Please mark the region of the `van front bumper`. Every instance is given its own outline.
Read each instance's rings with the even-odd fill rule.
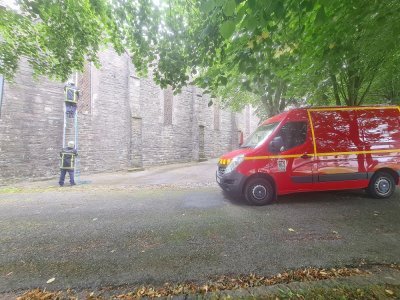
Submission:
[[[217,170],[216,175],[216,180],[220,187],[225,191],[231,194],[240,195],[242,194],[243,188],[246,178],[245,176],[235,171],[225,174],[220,174]]]

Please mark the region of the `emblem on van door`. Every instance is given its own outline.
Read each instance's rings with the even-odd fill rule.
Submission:
[[[287,162],[287,160],[283,159],[279,159],[277,160],[278,170],[280,172],[286,172]]]

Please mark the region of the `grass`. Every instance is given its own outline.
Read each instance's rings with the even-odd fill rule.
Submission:
[[[364,287],[344,286],[339,286],[331,288],[313,288],[306,290],[293,291],[288,289],[286,290],[281,290],[276,294],[265,296],[255,297],[252,299],[258,299],[277,300],[275,299],[284,300],[301,300],[305,299],[316,300],[339,300],[362,299],[368,300],[383,299],[399,299],[400,295],[400,285],[372,285]]]
[[[0,188],[0,194],[11,194],[30,193],[38,193],[50,191],[56,191],[60,189],[58,186],[49,186],[51,187],[35,188],[24,188],[10,187]]]
[[[11,194],[18,193],[22,192],[22,189],[21,188],[11,187],[6,187],[4,188],[0,188],[0,194]]]

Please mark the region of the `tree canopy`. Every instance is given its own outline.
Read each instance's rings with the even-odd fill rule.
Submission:
[[[20,11],[0,8],[0,72],[10,78],[14,75],[21,57],[26,57],[36,73],[64,80],[75,70],[81,70],[87,60],[98,63],[97,54],[103,47],[112,45],[118,53],[128,52],[135,66],[141,72],[151,71],[154,78],[162,87],[170,85],[177,91],[188,83],[198,85],[227,105],[238,108],[247,102],[263,107],[259,110],[268,115],[279,112],[289,105],[313,104],[359,105],[370,102],[399,104],[400,23],[398,19],[400,4],[399,0],[295,0],[276,1],[272,0],[117,0],[18,0]]]

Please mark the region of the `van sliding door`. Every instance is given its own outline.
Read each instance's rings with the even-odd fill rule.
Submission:
[[[362,133],[359,127],[358,119],[356,110],[342,109],[333,109],[310,109],[314,132],[315,140],[315,146],[317,165],[317,170],[316,175],[319,183],[325,183],[326,187],[341,188],[358,188],[357,182],[362,181],[367,179],[367,173],[365,159]],[[361,185],[366,184],[363,181]]]

